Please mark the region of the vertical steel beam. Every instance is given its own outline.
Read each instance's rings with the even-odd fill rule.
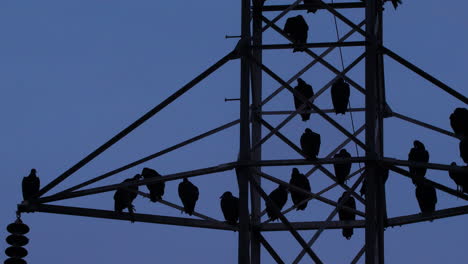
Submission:
[[[240,124],[239,161],[250,161],[250,102],[249,94],[250,92],[250,62],[249,58],[251,33],[250,35],[250,0],[241,0],[241,39],[238,46],[240,54],[240,62],[241,66],[240,71]],[[249,202],[249,175],[250,171],[248,167],[240,167],[236,170],[239,189],[239,220],[238,261],[239,264],[250,264],[250,229]]]
[[[366,195],[366,220],[365,237],[366,243],[365,247],[366,257],[366,264],[383,264],[383,228],[382,209],[383,208],[381,187],[383,186],[381,176],[377,174],[377,159],[382,157],[381,125],[380,104],[379,95],[381,95],[381,85],[383,80],[378,80],[381,75],[381,66],[378,54],[378,50],[381,25],[381,9],[383,4],[381,0],[368,0],[366,8],[366,63],[365,70],[366,92],[366,112],[365,116],[366,122],[366,132],[365,141],[367,147],[366,152],[366,157],[368,161],[366,163],[367,172],[366,177],[367,190]]]
[[[261,136],[262,126],[261,122],[262,118],[261,113],[262,115],[262,71],[260,67],[254,63],[251,64],[252,104],[252,136],[251,134],[252,144],[254,145],[261,140]],[[260,47],[262,44],[262,10],[263,0],[252,0],[253,7],[252,22],[252,39],[253,43],[252,53],[252,57],[261,62],[262,60],[262,50]],[[253,186],[251,186],[251,224],[254,226],[259,225],[261,221],[261,196]],[[261,264],[261,234],[258,232],[252,232],[250,242],[251,264]],[[253,150],[251,159],[255,161],[259,161],[262,159],[261,146]],[[253,173],[251,176],[261,185],[261,178],[258,173]],[[253,172],[261,172],[261,167],[251,168]]]

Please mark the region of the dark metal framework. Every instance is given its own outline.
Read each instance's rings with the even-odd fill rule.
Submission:
[[[239,264],[257,264],[261,262],[260,250],[262,245],[277,263],[285,263],[261,233],[268,231],[289,231],[304,249],[292,263],[298,263],[306,253],[316,263],[323,263],[319,256],[311,247],[324,230],[347,227],[365,228],[365,244],[350,262],[355,264],[365,254],[365,264],[384,264],[384,227],[405,225],[468,213],[468,206],[464,206],[439,210],[429,215],[416,214],[390,218],[386,217],[385,190],[381,175],[375,173],[377,166],[384,166],[396,173],[411,178],[409,172],[401,167],[414,166],[437,170],[467,171],[462,168],[442,164],[409,162],[385,157],[383,146],[383,119],[395,117],[451,137],[456,137],[453,133],[395,112],[391,111],[385,99],[383,56],[386,55],[461,101],[468,104],[467,98],[385,47],[382,42],[382,0],[369,0],[365,2],[327,4],[319,0],[314,4],[301,5],[302,0],[295,1],[290,5],[264,5],[262,0],[242,0],[241,39],[235,49],[140,118],[41,189],[36,200],[24,202],[18,206],[18,212],[41,212],[123,220],[131,220],[130,216],[109,211],[47,204],[56,201],[111,191],[126,187],[199,176],[230,170],[236,171],[239,186],[240,206],[239,226],[232,226],[223,222],[195,212],[197,219],[143,214],[135,214],[133,220],[143,222],[213,229],[238,231],[239,236],[238,253]],[[46,196],[53,188],[185,93],[229,61],[238,59],[241,63],[240,75],[240,118],[182,142],[55,194]],[[275,23],[292,10],[304,10],[312,7],[327,11],[352,28],[336,42],[306,44],[305,53],[314,60],[286,81],[262,63],[262,49],[291,49],[293,44],[263,45],[262,34],[268,29],[274,30],[290,41],[287,35]],[[346,136],[346,140],[324,158],[313,161],[303,159],[287,160],[262,160],[261,146],[274,135],[304,157],[303,151],[278,130],[304,110],[305,105],[296,111],[262,111],[262,107],[283,89],[287,89],[312,108],[312,113],[319,115]],[[157,178],[84,189],[89,185],[226,129],[240,124],[240,147],[238,161],[205,168],[172,174]],[[351,187],[344,184],[333,184],[316,193],[304,190],[263,172],[261,167],[272,166],[315,165],[306,175],[310,175],[318,169],[335,181],[335,175],[321,165],[339,163],[365,163],[365,167],[351,174],[349,179],[365,171]],[[365,124],[352,134],[327,115],[332,111],[319,109],[312,101],[321,95],[338,77],[342,77],[354,88],[365,96],[365,107],[350,109],[350,111],[365,111]],[[302,222],[290,222],[285,215],[295,207],[280,212],[266,194],[261,185],[262,178],[277,183],[309,196],[309,200],[316,199],[335,208],[324,221]],[[290,84],[318,62],[336,75],[309,100],[296,93]],[[326,56],[338,46],[364,46],[366,51],[341,72],[325,60]],[[351,195],[366,207],[364,212],[347,207],[326,198],[321,195],[339,185],[347,191],[345,200]],[[353,142],[365,151],[365,156],[346,159],[336,159],[332,156],[349,142]],[[348,71],[365,59],[365,87],[361,86],[346,75]],[[262,199],[271,204],[280,217],[281,223],[262,222],[261,217],[265,214],[260,205]],[[281,84],[277,90],[263,100],[262,95],[262,76],[263,72]],[[365,19],[356,25],[338,11],[345,8],[365,9]],[[351,211],[363,219],[353,221],[333,221],[340,208]],[[446,186],[429,180],[424,180],[439,190],[468,201],[468,196]],[[262,115],[288,115],[276,128],[263,119]],[[365,178],[368,186],[365,200],[355,193],[356,188]],[[307,242],[297,230],[317,230],[314,236]],[[362,41],[345,42],[355,32],[363,36]],[[264,17],[263,12],[281,12],[272,21]],[[328,47],[320,56],[308,48]],[[182,207],[164,200],[163,204],[178,209]],[[365,143],[356,137],[365,130]],[[262,136],[262,127],[270,132]],[[148,194],[138,192],[144,197]]]

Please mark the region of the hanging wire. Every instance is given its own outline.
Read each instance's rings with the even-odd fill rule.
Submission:
[[[340,37],[338,25],[336,16],[334,14],[333,16],[335,25],[336,33],[337,40],[339,41]],[[340,57],[341,61],[342,70],[343,72],[345,68],[344,63],[343,55],[341,46],[337,47],[339,48]],[[355,133],[355,127],[353,115],[352,111],[349,111],[350,115],[351,122],[353,133],[354,135]],[[356,156],[359,157],[359,150],[356,142],[354,142],[355,144]],[[351,104],[349,99],[348,104],[349,109],[351,109]],[[360,170],[361,168],[361,163],[358,163],[359,167]],[[331,0],[332,5],[334,2],[335,1]]]

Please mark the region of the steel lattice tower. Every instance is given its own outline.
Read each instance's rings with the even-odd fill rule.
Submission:
[[[466,172],[463,168],[433,163],[420,163],[386,158],[384,154],[383,130],[385,118],[395,117],[452,137],[457,137],[454,133],[394,112],[386,103],[384,79],[384,55],[389,57],[466,104],[467,98],[385,47],[383,40],[382,0],[369,0],[362,2],[328,4],[318,0],[313,4],[301,4],[302,0],[295,1],[290,5],[263,5],[263,0],[242,0],[241,38],[235,49],[151,110],[40,190],[37,200],[24,202],[17,207],[19,212],[44,212],[124,220],[130,220],[129,214],[118,214],[110,211],[51,205],[45,203],[111,191],[125,187],[180,179],[230,170],[236,170],[240,199],[239,226],[232,226],[197,213],[198,219],[142,214],[135,214],[135,221],[164,224],[238,231],[238,263],[261,264],[260,250],[262,246],[279,263],[284,263],[262,234],[263,231],[289,231],[315,263],[323,263],[310,246],[324,230],[347,227],[365,228],[365,245],[350,263],[356,263],[365,254],[365,264],[384,264],[384,228],[454,216],[468,213],[468,206],[438,210],[429,215],[418,214],[388,218],[386,213],[385,190],[382,175],[376,174],[378,166],[384,166],[397,173],[412,178],[411,174],[404,167],[412,166],[440,170]],[[199,135],[166,149],[58,193],[48,196],[44,195],[96,157],[229,61],[241,60],[240,79],[240,119]],[[263,160],[261,145],[274,134],[304,157],[303,152],[278,130],[297,115],[299,111],[292,111],[278,127],[273,127],[262,118],[262,106],[283,89],[296,93],[290,84],[318,62],[336,74],[335,78],[316,93],[315,98],[331,86],[334,81],[341,77],[365,96],[365,108],[349,111],[365,111],[365,126],[352,133],[348,131],[327,114],[331,110],[323,110],[314,105],[313,98],[306,103],[319,115],[348,138],[325,158],[312,161],[304,159],[284,160]],[[311,7],[327,11],[352,28],[336,42],[308,43],[305,53],[313,58],[312,62],[286,82],[262,62],[263,49],[293,49],[293,44],[262,45],[263,32],[270,28],[290,40],[283,30],[274,23],[293,10],[305,10]],[[106,178],[237,124],[240,125],[240,147],[237,161],[212,167],[166,175],[162,178],[150,179],[86,189],[81,188]],[[263,166],[315,165],[312,171],[319,169],[334,179],[334,175],[320,165],[337,163],[364,163],[365,167],[353,174],[366,171],[352,186],[341,186],[351,194],[365,204],[365,212],[345,207],[340,203],[324,198],[318,193],[308,192],[261,171]],[[261,179],[266,179],[307,195],[311,198],[337,207],[324,222],[291,222],[275,207],[282,223],[262,223],[261,201],[272,202],[261,186]],[[341,72],[323,58],[335,48],[347,46],[364,46],[366,51]],[[348,142],[353,142],[366,152],[364,156],[347,159],[336,159],[332,156]],[[365,88],[361,86],[346,75],[360,60],[365,60]],[[262,77],[264,73],[279,83],[282,87],[264,99],[262,95]],[[348,9],[365,8],[365,19],[357,25],[338,11]],[[332,221],[339,207],[349,210],[364,218],[364,220],[346,221]],[[441,191],[468,201],[468,195],[427,179],[426,183]],[[307,243],[297,230],[317,230],[316,235]],[[367,185],[365,199],[356,194],[355,189],[365,178]],[[262,13],[272,11],[282,11],[274,20],[268,20]],[[362,36],[362,41],[346,41],[354,32]],[[328,48],[320,56],[308,48]],[[357,135],[365,130],[365,143],[358,139]],[[160,202],[179,209],[177,205],[164,201]],[[270,131],[267,135],[262,135],[263,126]]]

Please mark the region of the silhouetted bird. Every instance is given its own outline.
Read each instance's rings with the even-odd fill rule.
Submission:
[[[425,182],[424,179],[418,179],[416,183],[416,197],[418,201],[418,203],[422,213],[430,213],[435,211],[435,206],[437,202],[437,196],[435,188],[431,185]]]
[[[468,137],[466,137],[462,139],[459,144],[460,157],[462,158],[465,163],[468,163]]]
[[[306,128],[300,139],[301,149],[307,157],[307,159],[314,160],[316,159],[320,149],[321,139],[320,135],[318,133],[312,132],[312,130],[308,128]]]
[[[449,171],[449,175],[451,179],[455,182],[457,186],[457,190],[461,192],[465,192],[468,193],[468,173],[461,172],[457,172],[450,170]],[[452,161],[451,166],[457,166],[457,165],[454,161],[453,163]],[[468,166],[464,166],[463,168],[468,169]]]
[[[132,186],[130,187],[118,188],[115,193],[114,196],[114,210],[119,213],[120,213],[126,208],[128,209],[131,219],[132,222],[134,222],[134,207],[132,203],[133,201],[137,196],[138,186]],[[129,178],[123,181],[122,183],[131,182],[139,180],[142,176],[140,174],[136,174],[133,178]]]
[[[460,137],[467,136],[468,134],[468,109],[464,108],[456,108],[452,114],[450,116],[450,124],[455,134]]]
[[[235,225],[236,225],[239,218],[239,198],[233,196],[231,192],[226,192],[220,197],[221,201],[221,207],[224,217],[228,224]]]
[[[341,207],[338,212],[340,221],[346,221],[355,220],[356,216],[355,217],[355,213],[345,210]],[[346,192],[344,192],[340,198],[339,197],[338,203],[342,203],[342,206],[345,206],[354,209],[356,209],[356,203],[354,198],[349,195],[348,199],[343,203],[344,199]],[[353,228],[343,228],[342,230],[342,234],[345,238],[349,240],[352,237],[353,233]]]
[[[287,202],[288,192],[285,186],[279,185],[278,187],[269,194],[269,197],[279,210],[281,210]],[[266,204],[266,211],[269,218],[273,221],[279,218],[279,216],[275,214],[275,213],[272,207],[267,203]]]
[[[40,188],[40,180],[36,175],[36,169],[31,169],[30,174],[22,179],[22,188],[23,198],[25,201],[34,198],[34,197],[38,192]]]
[[[196,203],[199,197],[199,191],[197,187],[186,178],[185,177],[181,183],[179,183],[178,189],[178,193],[184,207],[184,211],[188,214],[191,215],[193,214]]]
[[[379,173],[383,178],[383,184],[385,185],[386,182],[389,176],[389,169],[384,167],[377,167],[377,173]],[[366,182],[366,178],[364,178],[364,179],[361,186],[360,192],[361,196],[365,196],[367,189]]]
[[[429,160],[429,155],[428,151],[426,151],[424,144],[417,140],[416,139],[413,143],[414,146],[411,150],[408,156],[408,161],[419,162],[428,162]],[[424,177],[426,173],[427,169],[428,168],[419,168],[411,166],[409,166],[409,171],[411,175],[412,177],[413,175],[413,183],[416,184],[415,179],[425,178]]]
[[[304,4],[313,4],[317,3],[317,0],[303,0]],[[318,8],[309,8],[307,9],[307,13],[313,12],[311,13],[316,13],[317,9]]]
[[[345,163],[341,164],[334,164],[335,175],[337,179],[337,183],[342,184],[345,182],[350,173],[352,164],[350,163]],[[351,158],[350,152],[349,154],[346,150],[347,149],[341,149],[340,152],[334,155],[334,158]]]
[[[300,78],[298,78],[298,84],[294,89],[296,92],[304,97],[308,100],[313,97],[314,93],[311,85],[308,84]],[[301,101],[301,100],[295,93],[294,96],[294,102],[296,110],[300,110],[298,109],[304,104],[306,105],[305,106],[303,110],[305,112],[300,114],[301,116],[303,121],[305,121],[309,120],[311,114],[305,111],[309,111],[311,110],[311,106],[305,102]]]
[[[343,78],[339,78],[332,86],[331,91],[332,101],[334,108],[336,114],[345,114],[348,108],[349,99],[350,95],[350,89],[349,84],[345,82]]]
[[[290,184],[310,192],[311,191],[311,187],[308,178],[303,174],[301,174],[297,168],[293,168],[291,176],[289,183]],[[304,210],[307,206],[307,202],[302,203],[304,204],[299,205],[302,201],[306,200],[309,196],[300,192],[292,190],[291,191],[291,197],[294,204],[297,208],[296,210]]]
[[[164,195],[165,185],[165,184],[162,180],[161,182],[149,184],[146,185],[150,193],[150,198],[152,202],[156,202],[162,199],[162,196]],[[143,178],[145,179],[162,177],[156,170],[148,168],[143,168],[142,173]]]
[[[295,45],[293,52],[299,51],[303,51],[306,49],[303,45],[307,43],[308,30],[309,28],[303,17],[300,15],[297,16],[288,18],[285,24],[284,29],[285,33],[289,36]]]

